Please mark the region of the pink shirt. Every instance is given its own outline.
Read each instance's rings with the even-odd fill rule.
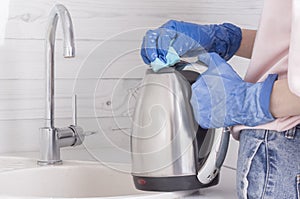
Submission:
[[[265,0],[259,28],[256,37],[252,56],[248,70],[245,77],[245,81],[254,83],[257,82],[262,81],[266,78],[268,74],[273,74],[275,73],[279,75],[278,79],[288,78],[288,84],[291,91],[300,97],[300,0]],[[232,133],[234,138],[238,139],[240,130],[248,128],[251,129],[266,129],[280,131],[288,130],[300,123],[300,115],[298,116],[279,118],[272,122],[262,125],[254,127],[250,127],[239,125],[232,128]]]

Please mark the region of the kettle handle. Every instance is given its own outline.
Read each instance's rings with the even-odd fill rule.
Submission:
[[[228,128],[221,128],[219,129],[215,129],[214,143],[212,147],[212,149],[206,161],[199,171],[198,172],[197,177],[199,181],[203,184],[208,184],[213,181],[216,176],[218,175],[222,165],[225,159],[227,152],[230,139],[229,140],[230,132]]]
[[[184,69],[187,65],[190,65],[190,63],[186,61],[182,60],[181,60],[175,64],[172,66],[170,66],[176,69],[174,70],[180,71]]]
[[[223,129],[223,133],[222,136],[221,141],[218,152],[217,153],[216,167],[220,169],[224,162],[227,152],[229,144],[230,138],[230,129],[227,127]]]

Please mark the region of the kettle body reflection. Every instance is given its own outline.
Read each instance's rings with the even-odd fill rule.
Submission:
[[[192,108],[190,103],[191,91],[191,85],[199,75],[197,72],[184,70],[179,71],[172,67],[162,69],[158,72],[154,72],[150,69],[147,70],[144,78],[139,88],[139,94],[136,103],[133,119],[131,138],[132,174],[135,185],[137,189],[149,191],[172,191],[196,189],[216,185],[219,181],[219,171],[226,155],[229,139],[229,133],[223,129],[202,129],[195,121]]]

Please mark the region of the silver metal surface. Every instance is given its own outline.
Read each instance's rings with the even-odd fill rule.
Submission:
[[[60,147],[73,146],[80,145],[84,139],[83,129],[77,125],[77,109],[76,94],[73,100],[73,124],[68,127],[60,128],[55,128],[54,123],[54,112],[55,104],[54,100],[55,82],[54,52],[55,46],[55,38],[56,30],[58,19],[60,19],[62,26],[64,38],[64,58],[75,57],[74,37],[73,28],[72,22],[70,14],[66,8],[60,4],[56,4],[52,9],[49,16],[48,27],[46,34],[46,44],[45,42],[46,50],[46,91],[45,114],[45,127],[40,128],[40,159],[38,162],[39,165],[51,165],[62,164],[62,160],[60,158]]]
[[[54,66],[55,62],[54,59],[54,55],[56,32],[57,23],[59,18],[62,26],[64,38],[64,57],[75,57],[74,37],[73,28],[71,17],[67,9],[61,4],[56,4],[52,9],[49,16],[48,25],[45,42],[46,58],[46,91],[45,126],[53,128],[54,126],[54,86],[55,70]]]
[[[78,95],[74,94],[72,100],[72,109],[73,117],[72,115],[73,125],[76,126],[77,126],[77,96]]]
[[[155,73],[149,69],[140,87],[138,101],[137,99],[134,115],[131,139],[132,163],[132,171],[133,175],[150,176],[170,176],[195,175],[197,171],[195,149],[194,142],[198,126],[195,122],[189,101],[191,94],[190,84],[185,79],[185,78],[172,68],[167,68]]]
[[[62,164],[62,160],[60,158],[60,151],[59,144],[57,140],[56,130],[55,128],[43,127],[44,128],[40,128],[40,158],[38,162],[39,165],[51,165]]]
[[[224,162],[226,156],[229,143],[230,139],[230,130],[227,126],[227,128],[224,128],[223,130],[221,143],[218,150],[217,156],[216,167],[220,169]]]
[[[199,175],[202,183],[207,184],[213,180],[217,175],[226,155],[229,139],[227,132],[222,135],[223,129],[211,129],[207,130],[200,128],[194,118],[193,111],[190,103],[191,91],[191,85],[187,80],[186,73],[181,73],[173,68],[164,68],[155,74],[150,68],[147,72],[139,88],[139,92],[133,117],[133,122],[131,138],[132,172],[132,176],[149,177],[169,177]]]
[[[82,144],[84,140],[85,136],[89,135],[88,133],[84,132],[84,130],[79,126],[70,125],[69,128],[73,130],[74,134],[74,142],[70,145],[67,146],[77,146]]]

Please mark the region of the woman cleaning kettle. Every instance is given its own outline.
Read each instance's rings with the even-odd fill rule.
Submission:
[[[268,198],[295,199],[300,198],[300,103],[300,15],[300,2],[296,0],[265,0],[264,7],[258,31],[240,28],[230,23],[206,25],[201,25],[179,21],[171,20],[157,29],[148,31],[144,38],[141,51],[141,55],[145,63],[150,65],[155,72],[178,62],[180,57],[184,57],[199,55],[198,59],[208,65],[207,71],[202,74],[192,86],[192,93],[191,102],[196,120],[202,128],[232,127],[232,135],[240,141],[237,170],[237,187],[238,197],[251,199]],[[227,62],[234,55],[251,58],[249,68],[243,81]]]

